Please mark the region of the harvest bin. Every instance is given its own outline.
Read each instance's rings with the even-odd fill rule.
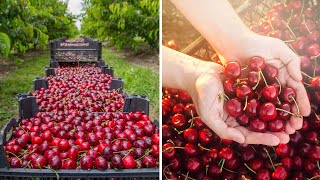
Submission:
[[[73,40],[71,39],[63,38],[50,41],[50,67],[56,68],[57,67],[62,64],[83,63],[95,63],[97,67],[101,67],[105,65],[103,61],[101,60],[102,56],[102,43],[100,42],[87,37],[81,37],[78,39]]]
[[[126,169],[116,170],[110,169],[102,171],[100,170],[55,170],[59,175],[60,179],[80,178],[91,179],[112,179],[116,178],[118,180],[132,180],[130,179],[141,180],[149,179],[154,180],[159,179],[159,168],[142,168],[140,169]],[[47,179],[56,179],[56,174],[52,170],[44,169],[34,169],[14,168],[10,168],[6,158],[6,154],[4,150],[4,147],[9,139],[11,138],[11,133],[14,127],[18,125],[19,121],[12,118],[3,128],[1,131],[0,140],[0,179],[11,179],[15,178],[28,179],[34,178]],[[155,120],[154,122],[155,126],[159,127],[159,122]]]

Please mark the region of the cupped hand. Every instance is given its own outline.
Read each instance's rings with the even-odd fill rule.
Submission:
[[[266,63],[273,65],[279,69],[278,78],[283,88],[284,87],[290,87],[294,89],[297,95],[296,100],[300,111],[300,115],[304,116],[308,116],[311,112],[310,103],[305,89],[302,83],[302,77],[300,67],[300,59],[284,42],[279,39],[274,38],[260,35],[254,33],[250,33],[249,35],[244,37],[240,47],[239,45],[229,50],[234,52],[232,53],[226,52],[220,53],[227,59],[244,60],[244,61],[254,56],[260,56],[264,58]],[[293,134],[297,130],[301,128],[303,122],[302,117],[292,116],[290,120],[286,125],[285,131],[289,134]],[[293,113],[297,113],[298,111],[297,107],[293,105],[292,109]]]
[[[239,143],[254,144],[262,144],[266,145],[275,146],[281,143],[287,143],[289,140],[289,135],[284,132],[276,132],[278,133],[270,132],[262,133],[250,131],[250,130],[238,124],[235,118],[229,116],[224,107],[225,101],[221,97],[224,93],[222,82],[222,77],[220,77],[219,72],[223,71],[223,67],[219,65],[213,63],[207,62],[201,62],[196,68],[196,76],[197,78],[194,84],[194,87],[191,87],[189,91],[195,105],[198,113],[206,125],[210,128],[218,135],[222,138],[227,139],[231,139]]]

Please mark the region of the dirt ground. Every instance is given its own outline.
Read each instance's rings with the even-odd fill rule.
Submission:
[[[136,52],[133,51],[129,48],[125,48],[121,51],[118,51],[116,48],[112,47],[108,47],[108,48],[112,53],[124,58],[125,59],[130,63],[140,66],[149,68],[150,69],[155,72],[159,72],[159,52],[156,50],[147,50],[144,48],[141,49]]]
[[[15,60],[5,60],[4,58],[0,57],[0,80],[4,77],[11,71],[16,68],[17,68],[17,64]],[[47,51],[41,50],[31,50],[26,53],[26,54],[20,56],[16,56],[22,60],[28,60],[33,59],[31,58],[39,55],[39,54],[43,54],[47,53]],[[20,62],[23,64],[24,62],[25,61]],[[48,61],[49,63],[49,58]]]

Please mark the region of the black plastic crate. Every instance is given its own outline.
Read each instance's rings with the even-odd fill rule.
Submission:
[[[75,62],[96,62],[94,63],[101,61],[102,53],[102,43],[100,42],[87,37],[81,37],[77,39],[71,39],[63,38],[50,41],[50,46],[51,62],[52,66],[50,67],[55,67],[59,64],[52,62],[70,62],[68,63]]]
[[[144,180],[146,179],[155,180],[159,179],[159,168],[143,168],[139,169],[123,169],[119,170],[109,169],[103,171],[94,169],[92,170],[56,170],[57,174],[59,175],[60,179],[94,179],[101,180],[99,179],[116,180]],[[2,128],[0,136],[0,179],[39,179],[56,179],[57,175],[52,170],[46,169],[40,169],[18,168],[10,168],[10,167],[7,161],[6,154],[4,147],[11,137],[13,128],[18,126],[19,122],[20,121],[13,118]],[[159,127],[159,123],[156,119],[153,123],[156,127]],[[104,114],[102,112],[97,114]]]

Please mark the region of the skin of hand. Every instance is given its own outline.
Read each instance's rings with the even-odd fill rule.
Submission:
[[[266,63],[272,64],[278,68],[279,72],[278,78],[283,87],[291,87],[297,92],[297,101],[301,115],[306,116],[310,114],[311,110],[306,91],[301,82],[302,79],[300,67],[300,59],[285,43],[278,39],[259,35],[252,32],[242,21],[227,0],[204,0],[200,3],[192,0],[172,0],[172,2],[185,16],[193,25],[208,41],[217,52],[226,59],[225,63],[228,61],[240,61],[243,65],[247,59],[254,56],[262,56],[266,61]],[[294,132],[302,127],[303,118],[292,117],[289,123],[286,124],[286,132],[289,134],[293,134]],[[292,108],[293,112],[297,112],[297,109],[294,105]]]
[[[274,146],[280,143],[287,143],[289,140],[289,135],[283,132],[271,133],[272,132],[260,133],[251,131],[246,128],[239,125],[234,118],[228,115],[224,107],[224,100],[219,96],[224,93],[222,82],[222,77],[218,74],[225,68],[215,63],[202,61],[178,52],[167,48],[163,46],[163,77],[162,79],[164,87],[178,88],[188,92],[192,98],[199,115],[205,124],[222,138],[227,139],[231,139],[239,143],[254,144],[261,144]]]

